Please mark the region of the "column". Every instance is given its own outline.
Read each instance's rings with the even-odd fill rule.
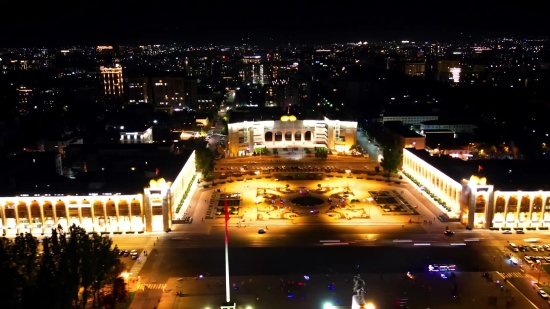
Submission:
[[[129,220],[130,220],[129,224],[130,226],[128,231],[126,232],[130,231],[130,232],[134,230],[133,227],[133,220],[132,209],[132,205],[134,201],[133,199],[128,202],[129,203],[128,208],[129,206],[128,212]]]
[[[119,211],[119,204],[120,200],[119,199],[115,199],[117,200],[114,200],[116,213],[117,223],[117,231],[119,232],[121,231],[120,224],[121,226]]]
[[[42,203],[40,204],[39,205],[40,213],[40,217],[42,224],[42,234],[46,233],[45,232],[45,228],[46,222],[45,224],[44,208],[44,204]],[[32,217],[32,214],[31,215]]]
[[[5,204],[0,204],[0,211],[2,222],[2,226],[3,232],[7,231],[5,230],[7,226],[7,219],[5,213]]]
[[[504,220],[504,226],[506,227],[508,226],[507,221],[508,210],[509,202],[509,197],[504,196],[505,202]]]
[[[533,204],[535,197],[536,196],[534,196],[530,198],[529,210],[528,215],[529,225],[530,227],[533,226],[532,223],[532,216],[533,208]]]
[[[16,225],[16,229],[18,235],[20,232],[20,224],[19,211],[18,213],[19,207],[19,200],[17,204],[15,204],[15,213]]]

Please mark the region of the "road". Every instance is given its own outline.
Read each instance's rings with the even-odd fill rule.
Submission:
[[[231,276],[275,276],[285,278],[302,274],[314,276],[333,274],[352,274],[358,272],[365,274],[403,274],[407,272],[426,273],[429,264],[456,264],[458,272],[497,271],[508,274],[512,283],[522,292],[527,294],[538,307],[545,304],[536,294],[518,266],[510,265],[504,257],[502,249],[510,242],[521,244],[528,238],[539,238],[539,243],[550,243],[550,234],[538,233],[505,235],[498,232],[457,230],[455,236],[446,236],[437,231],[427,232],[420,224],[408,224],[403,228],[399,226],[276,226],[268,227],[267,234],[257,234],[257,228],[251,227],[244,228],[230,227],[229,231]],[[215,225],[205,234],[193,234],[178,232],[160,234],[150,257],[140,273],[145,282],[165,282],[168,278],[193,277],[202,274],[213,276],[224,276],[224,227]],[[152,237],[158,236],[134,235],[125,237],[114,236],[115,241],[121,248],[138,249]]]

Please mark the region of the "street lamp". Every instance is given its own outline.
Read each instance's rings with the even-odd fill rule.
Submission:
[[[371,205],[373,200],[373,199],[374,198],[371,197],[367,198],[367,199],[369,203],[368,206],[368,213],[370,219],[370,217]]]

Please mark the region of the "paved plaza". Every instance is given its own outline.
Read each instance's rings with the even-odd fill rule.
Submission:
[[[482,277],[482,273],[472,272],[457,272],[454,280],[448,272],[445,279],[438,273],[412,273],[413,280],[404,274],[362,274],[361,278],[365,281],[365,299],[380,308],[395,308],[397,304],[403,304],[405,308],[428,308],[432,309],[443,308],[507,308],[519,308],[526,309],[535,307],[509,284],[503,283],[503,287]],[[322,274],[309,276],[309,281],[302,274],[291,276],[263,276],[231,277],[231,298],[243,309],[248,307],[265,309],[276,308],[300,309],[305,308],[322,308],[326,302],[344,308],[350,308],[353,291],[353,274],[345,275]],[[163,289],[150,289],[143,293],[143,297],[152,299],[155,306],[155,298],[161,298],[157,305],[157,309],[216,308],[225,300],[225,286],[223,277],[206,277],[202,279],[186,278],[170,278]],[[177,296],[180,292],[184,296]]]

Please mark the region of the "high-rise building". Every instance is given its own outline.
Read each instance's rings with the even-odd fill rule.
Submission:
[[[264,66],[261,62],[261,56],[255,55],[253,56],[244,56],[242,60],[242,66],[239,72],[239,76],[244,84],[264,84]]]
[[[184,86],[185,81],[184,77],[166,76],[168,77],[152,77],[152,91],[154,103],[158,106],[170,106],[176,108],[180,108],[185,106],[185,98],[186,94]]]
[[[135,104],[150,103],[149,96],[149,83],[147,77],[132,77],[130,78],[126,78],[125,80],[127,84],[127,89],[128,103]]]
[[[104,88],[104,92],[106,95],[119,96],[119,97],[123,95],[123,82],[122,67],[117,63],[114,67],[109,67],[101,66],[100,69],[103,79]]]

